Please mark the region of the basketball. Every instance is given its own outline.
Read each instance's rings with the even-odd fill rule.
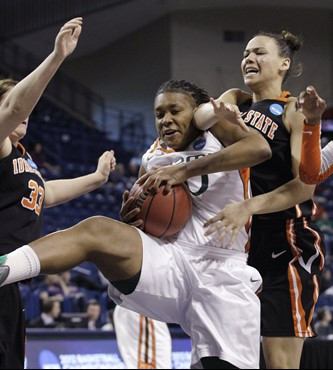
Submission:
[[[137,217],[137,219],[142,219],[144,223],[143,226],[143,231],[155,237],[162,237],[173,236],[183,229],[187,223],[192,213],[192,201],[191,196],[187,188],[184,184],[173,186],[168,194],[165,194],[164,189],[164,185],[161,186],[158,193],[153,190],[142,191],[142,187],[135,183],[130,192],[129,196],[135,198],[135,202],[133,204],[133,208],[139,208],[140,212]]]

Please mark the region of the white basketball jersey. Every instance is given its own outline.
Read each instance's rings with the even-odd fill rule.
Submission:
[[[176,236],[176,240],[173,239],[177,244],[187,246],[211,246],[245,252],[248,239],[246,228],[242,228],[236,240],[233,244],[229,244],[230,236],[228,236],[219,244],[214,240],[216,234],[208,237],[204,236],[206,230],[203,226],[206,222],[217,215],[228,204],[241,201],[248,197],[248,177],[243,176],[244,180],[242,178],[243,173],[248,173],[248,171],[230,171],[226,172],[221,172],[188,179],[188,186],[192,196],[193,206],[193,211],[192,216],[183,230]],[[200,136],[184,151],[176,152],[171,149],[166,147],[162,141],[157,140],[147,153],[143,156],[142,163],[147,172],[161,166],[174,165],[198,159],[212,153],[218,152],[224,148],[222,144],[218,141],[210,131],[206,131]]]

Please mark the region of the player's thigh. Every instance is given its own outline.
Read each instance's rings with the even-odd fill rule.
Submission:
[[[89,259],[96,264],[106,278],[110,281],[117,281],[129,279],[136,275],[141,271],[142,261],[142,240],[137,229],[126,224],[104,217],[98,217],[93,219],[94,223],[93,227],[90,227],[93,233],[91,246],[89,252]]]
[[[222,360],[229,362],[239,368],[259,368],[260,334],[260,302],[255,293],[262,281],[258,271],[246,265],[246,261],[231,261],[207,260],[198,262],[197,271],[200,271],[200,278],[201,284],[193,293],[191,318],[192,316],[192,323],[191,331],[193,335],[192,341],[198,354],[197,358],[208,357],[218,357]]]
[[[196,274],[182,250],[165,240],[152,237],[140,231],[143,247],[142,268],[140,278],[135,290],[130,294],[124,294],[117,289],[111,282],[109,289],[110,298],[123,307],[131,310],[150,318],[164,322],[171,322],[180,324],[185,332],[189,333],[189,318],[187,315],[187,309],[191,301],[193,284],[196,280]]]

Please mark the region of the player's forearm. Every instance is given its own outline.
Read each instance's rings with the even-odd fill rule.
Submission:
[[[278,212],[288,209],[296,205],[304,202],[312,198],[316,186],[308,185],[304,184],[299,178],[296,178],[291,181],[283,185],[271,192],[254,197],[244,202],[244,206],[247,207],[252,215],[257,215]]]
[[[46,87],[62,63],[64,58],[58,55],[53,51],[37,68],[15,86],[4,103],[7,103],[17,114],[21,114],[23,119],[29,115],[41,96]]]
[[[319,124],[315,125],[304,125],[303,130],[303,136],[301,158],[300,167],[299,171],[301,180],[308,184],[317,184],[328,178],[333,172],[333,142],[330,142],[322,151],[320,140],[320,132],[321,128]]]
[[[64,203],[96,189],[106,183],[107,179],[101,174],[95,171],[95,173],[73,179],[61,180],[48,181],[46,184],[46,188],[45,207],[52,207]]]
[[[204,131],[209,129],[221,120],[222,117],[219,116],[215,113],[213,105],[209,102],[199,106],[195,113],[194,118],[194,123],[197,128]],[[216,101],[217,104],[221,102],[225,104],[229,104],[236,105],[243,102],[249,95],[238,89],[230,89],[222,94]]]
[[[303,133],[301,154],[301,158],[299,171],[301,180],[308,184],[312,184],[317,183],[321,170],[321,156],[320,133],[320,125],[309,125],[303,124]]]
[[[268,144],[265,139],[258,136],[250,136],[239,141],[218,152],[206,156],[186,164],[186,169],[188,178],[201,175],[226,171],[239,170],[247,167],[251,167],[270,159],[272,154]]]
[[[209,102],[210,103],[201,104],[203,105],[199,106],[195,113],[194,118],[194,123],[197,128],[204,131],[209,129],[217,123],[219,122],[220,118],[215,114],[214,109],[211,103]]]
[[[14,87],[3,102],[0,112],[0,141],[2,141],[9,136],[12,131],[24,120],[28,117],[34,108],[49,82],[52,78],[64,59],[52,52],[37,68]]]

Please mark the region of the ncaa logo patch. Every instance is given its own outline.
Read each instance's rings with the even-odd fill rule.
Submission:
[[[202,150],[204,148],[206,144],[206,140],[204,138],[200,138],[194,142],[193,147],[196,150]]]
[[[277,116],[279,116],[283,114],[283,107],[281,105],[277,104],[272,104],[269,109],[271,113]]]

